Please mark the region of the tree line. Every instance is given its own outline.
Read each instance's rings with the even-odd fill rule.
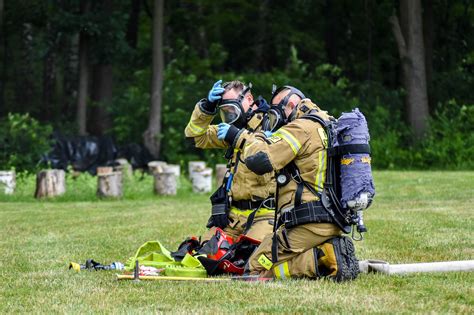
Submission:
[[[304,0],[289,1],[277,0],[247,1],[175,0],[46,0],[0,1],[0,116],[4,125],[9,113],[28,113],[31,118],[62,133],[94,136],[111,135],[119,142],[141,142],[155,157],[171,160],[199,157],[217,158],[213,153],[193,151],[189,144],[183,144],[182,131],[196,101],[204,96],[216,79],[231,80],[235,78],[254,82],[255,92],[269,98],[272,83],[297,85],[317,103],[334,114],[358,105],[367,114],[380,167],[397,167],[397,161],[416,167],[431,166],[447,159],[460,167],[473,166],[461,161],[472,152],[460,145],[457,139],[474,143],[472,136],[474,51],[472,46],[474,13],[473,2],[466,0],[362,0],[358,1]],[[456,161],[449,160],[454,153]],[[419,152],[411,148],[423,148]]]

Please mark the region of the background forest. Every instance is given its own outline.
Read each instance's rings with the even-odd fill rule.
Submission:
[[[245,1],[177,0],[173,1],[145,0],[24,0],[20,1],[0,0],[0,169],[35,170],[40,157],[51,148],[52,134],[101,136],[110,135],[117,144],[143,143],[153,157],[178,164],[197,158],[215,162],[222,161],[222,152],[197,151],[185,140],[183,131],[197,100],[204,98],[214,81],[239,79],[254,84],[254,94],[270,98],[272,84],[290,84],[299,88],[322,108],[336,116],[357,106],[363,111],[369,122],[374,167],[381,169],[474,169],[474,2],[467,0],[345,0]]]

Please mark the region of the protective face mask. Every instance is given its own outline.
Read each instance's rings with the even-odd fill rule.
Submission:
[[[278,106],[272,106],[272,108],[267,112],[268,118],[268,130],[272,132],[274,132],[286,123],[286,116],[282,107]]]
[[[242,111],[239,105],[233,102],[228,102],[230,103],[225,103],[220,105],[219,107],[219,111],[220,115],[222,121],[229,124],[232,124],[239,120],[239,119],[242,115]]]

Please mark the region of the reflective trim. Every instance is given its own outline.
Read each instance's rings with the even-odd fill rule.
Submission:
[[[276,132],[275,132],[273,136],[279,136],[283,139],[289,144],[295,155],[296,155],[301,148],[301,144],[300,143],[291,133],[286,130],[282,129],[280,129]]]
[[[255,210],[242,210],[232,206],[230,210],[230,211],[236,215],[239,215],[247,217]],[[261,207],[257,212],[255,216],[257,217],[269,214],[274,214],[274,210],[263,207]]]
[[[193,131],[196,136],[198,136],[202,135],[206,133],[206,129],[200,127],[194,124],[190,121],[188,124],[188,127]]]
[[[274,268],[275,277],[278,279],[283,279],[281,280],[289,279],[291,276],[289,270],[288,262],[283,262],[285,263],[280,264]]]
[[[316,191],[321,192],[322,192],[324,183],[326,178],[327,160],[327,150],[323,150],[319,152],[318,157],[318,170],[316,174],[316,178],[315,187]]]

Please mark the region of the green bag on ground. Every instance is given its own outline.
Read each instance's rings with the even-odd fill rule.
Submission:
[[[138,260],[140,265],[154,267],[160,269],[164,269],[163,276],[170,276],[193,277],[207,277],[207,272],[198,259],[188,254],[184,258],[181,262],[175,261],[171,254],[171,252],[164,247],[159,241],[149,241],[142,245],[137,251],[134,257],[128,258],[126,265],[125,270],[130,271],[134,269],[136,260]]]

